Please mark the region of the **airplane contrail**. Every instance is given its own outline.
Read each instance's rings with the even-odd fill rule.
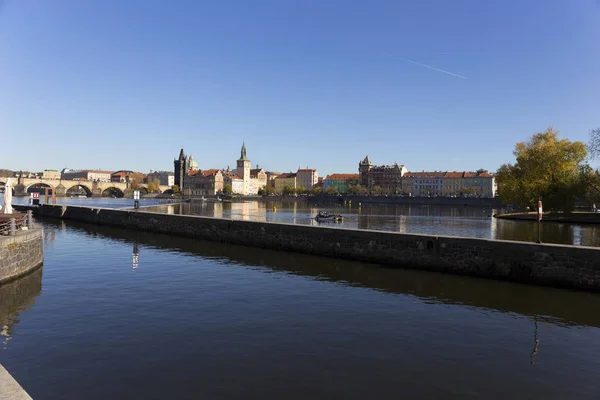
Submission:
[[[395,58],[409,62],[416,65],[420,66],[440,72],[453,76],[463,79],[467,79],[467,77],[437,68],[424,64],[408,59],[402,57],[394,56],[394,58]]]

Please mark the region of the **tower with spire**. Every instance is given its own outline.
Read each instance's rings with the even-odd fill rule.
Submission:
[[[250,189],[251,171],[251,161],[247,157],[246,151],[245,142],[244,142],[241,149],[240,157],[237,161],[236,175],[243,180],[244,190],[244,194],[249,193]]]
[[[183,148],[182,148],[179,155],[179,158],[174,160],[174,182],[182,191],[183,189],[184,176],[189,168],[189,162],[187,156],[186,156]]]

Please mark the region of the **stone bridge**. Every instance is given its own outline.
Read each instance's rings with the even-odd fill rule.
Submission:
[[[104,195],[114,194],[118,197],[130,195],[133,190],[127,182],[105,182],[95,181],[73,180],[46,179],[38,178],[12,178],[12,183],[14,187],[14,193],[16,196],[25,195],[32,189],[39,189],[50,188],[54,189],[57,196],[65,196],[67,191],[71,189],[76,190],[82,189],[88,197],[100,197]],[[141,184],[138,189],[142,195],[148,192],[146,184]],[[171,187],[162,185],[158,187],[161,194],[171,189]],[[4,188],[7,178],[0,178],[0,187]]]

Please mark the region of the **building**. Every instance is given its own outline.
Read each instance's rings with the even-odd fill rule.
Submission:
[[[63,169],[61,173],[61,180],[82,180],[91,181],[110,182],[112,171],[94,170],[77,170]]]
[[[297,173],[286,173],[280,175],[274,179],[274,188],[276,193],[283,194],[286,187],[293,189],[297,188]]]
[[[267,180],[267,184],[273,187],[275,187],[275,179],[283,174],[281,172],[267,171],[266,170]]]
[[[314,187],[318,182],[318,173],[316,169],[310,169],[298,169],[296,175],[297,175],[297,179],[296,183],[298,188],[310,189]]]
[[[221,170],[215,169],[208,170],[191,170],[185,179],[186,183],[185,185],[184,194],[189,197],[204,196],[214,196],[222,193],[224,186],[224,176]]]
[[[173,172],[167,171],[151,171],[148,175],[147,177],[148,181],[157,180],[159,180],[160,184],[160,185],[172,187],[175,183],[175,176]]]
[[[42,179],[51,179],[60,180],[61,178],[61,172],[57,170],[51,169],[45,169],[42,174]]]
[[[463,176],[463,194],[469,196],[492,198],[496,195],[497,186],[495,180],[495,176],[486,170],[481,169],[474,172],[465,172]]]
[[[398,165],[397,163],[390,165],[374,166],[367,155],[364,160],[359,162],[360,185],[371,191],[376,187],[380,187],[382,192],[382,193],[393,194],[402,193],[402,178],[407,172],[405,165]]]
[[[340,174],[336,173],[327,176],[323,181],[323,186],[325,189],[329,188],[336,189],[339,193],[343,194],[347,193],[350,186],[356,185],[360,184],[361,180],[360,174]]]
[[[440,196],[444,195],[444,178],[445,172],[438,171],[430,172],[426,172],[406,172],[402,192],[409,194],[412,196]]]
[[[184,149],[181,149],[179,156],[179,158],[174,160],[174,185],[177,185],[183,192],[184,180],[184,176],[188,175],[189,171],[195,171],[199,170],[198,164],[191,155],[189,157],[185,155]]]
[[[110,181],[113,182],[120,182],[122,183],[129,182],[131,175],[135,173],[134,172],[130,170],[120,170],[111,174]]]
[[[225,185],[231,185],[232,192],[236,194],[247,195],[254,195],[267,185],[267,175],[264,170],[258,168],[252,169],[250,160],[247,157],[245,143],[241,147],[240,157],[236,162],[236,168],[234,171],[228,170],[219,170],[223,178],[223,188],[215,189],[215,193],[223,189]],[[179,158],[174,161],[174,181],[175,185],[179,185],[185,195],[192,195],[200,189],[213,190],[207,186],[201,187],[196,187],[197,184],[207,184],[205,177],[211,179],[213,178],[204,176],[192,156],[187,157],[181,148]],[[219,183],[214,183],[215,188],[219,187]],[[185,190],[188,184],[192,186]]]
[[[497,188],[494,175],[489,173],[485,170],[479,170],[475,172],[470,172],[466,171],[460,172],[453,171],[449,172],[436,171],[432,172],[407,172],[402,179],[402,193],[413,196],[432,196],[461,197],[480,197],[491,198],[495,197]]]

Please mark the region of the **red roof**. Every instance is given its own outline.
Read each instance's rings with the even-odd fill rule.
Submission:
[[[454,172],[446,172],[445,176],[444,177],[448,179],[452,179],[461,178],[463,177],[464,172],[456,172],[452,171]]]
[[[303,172],[315,172],[318,170],[314,169],[298,169],[297,173],[298,171],[298,173]]]
[[[356,180],[360,180],[360,175],[358,174],[341,174],[337,173],[335,174],[331,174],[326,177],[325,180],[330,180],[328,181],[334,180],[341,181]]]
[[[202,175],[206,177],[215,175],[220,171],[217,169],[210,169],[208,170],[202,170]]]

